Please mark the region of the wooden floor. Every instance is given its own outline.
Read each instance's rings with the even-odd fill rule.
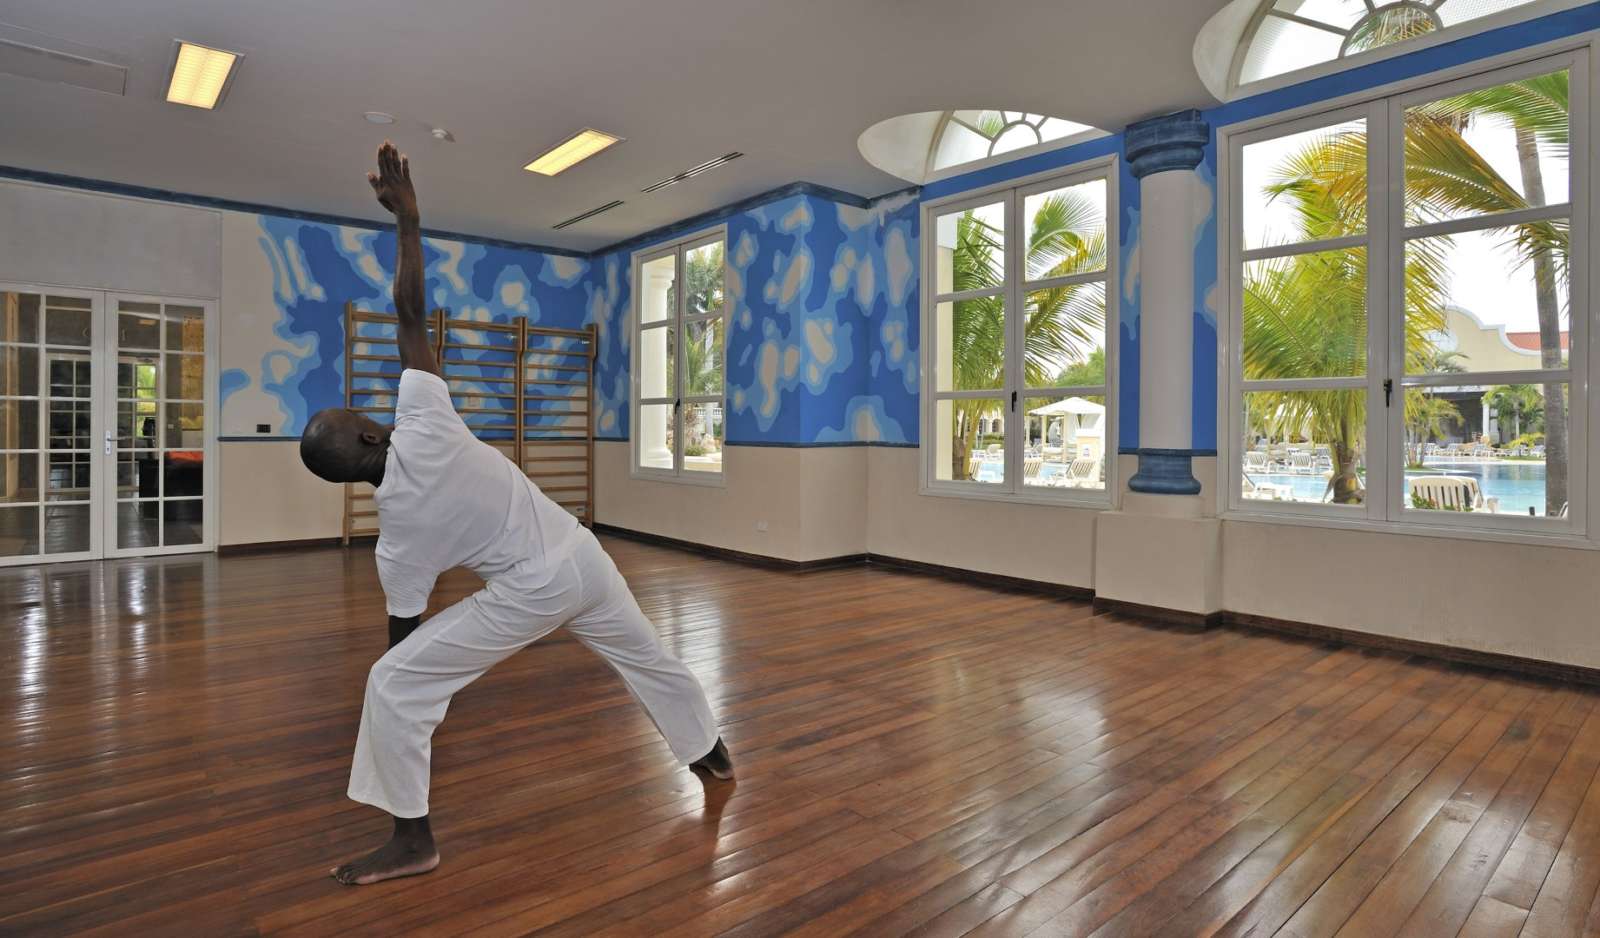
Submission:
[[[433,816],[445,862],[432,876],[371,887],[339,887],[325,870],[386,836],[387,819],[342,797],[367,667],[384,649],[385,622],[369,549],[0,570],[0,933],[156,935],[867,935],[1574,935],[1600,930],[1600,712],[1595,691],[1384,654],[1236,631],[1179,632],[1093,614],[1087,605],[872,568],[781,574],[614,539],[607,542],[665,639],[705,680],[742,773],[736,786],[706,787],[676,764],[615,677],[561,633],[518,655],[458,696],[435,741]],[[474,587],[469,575],[451,574],[435,598],[450,601]]]

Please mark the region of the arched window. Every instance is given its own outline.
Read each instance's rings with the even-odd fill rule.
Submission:
[[[919,185],[948,169],[1034,150],[1066,145],[1102,133],[1094,127],[1059,118],[1016,110],[968,109],[914,113],[890,118],[868,128],[857,141],[861,154],[874,166]]]
[[[1196,62],[1214,92],[1226,66],[1228,90],[1292,72],[1432,36],[1457,27],[1487,28],[1511,19],[1530,17],[1572,4],[1556,0],[1237,0],[1209,22],[1196,49],[1217,49],[1227,33],[1238,37],[1238,43],[1220,48],[1224,56],[1233,49],[1232,62],[1216,62],[1212,70],[1197,51]]]

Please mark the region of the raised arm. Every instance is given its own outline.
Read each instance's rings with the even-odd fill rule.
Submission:
[[[424,297],[424,267],[417,202],[409,171],[409,161],[387,140],[378,150],[378,171],[367,176],[380,203],[395,216],[397,227],[397,263],[394,284],[394,299],[399,322],[397,342],[402,368],[422,370],[439,376],[441,372],[429,339]]]

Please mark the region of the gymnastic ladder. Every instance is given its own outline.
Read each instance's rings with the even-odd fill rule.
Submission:
[[[523,318],[502,324],[450,318],[447,310],[434,310],[429,317],[429,334],[457,410],[474,435],[506,455],[549,496],[588,525],[592,525],[594,497],[594,441],[593,386],[597,344],[594,326],[573,330],[529,325]],[[382,422],[392,422],[400,369],[396,340],[398,320],[394,315],[363,310],[346,303],[345,406]],[[370,484],[352,483],[345,487],[342,541],[378,534],[377,512]]]

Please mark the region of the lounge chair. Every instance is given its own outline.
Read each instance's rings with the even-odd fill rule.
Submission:
[[[1442,510],[1498,512],[1498,498],[1483,495],[1476,479],[1471,477],[1442,475],[1409,479],[1409,495],[1425,499]]]
[[[1251,450],[1244,453],[1244,468],[1246,472],[1269,472],[1272,464],[1269,456],[1265,451]]]
[[[1242,479],[1243,485],[1243,497],[1249,499],[1284,501],[1292,500],[1292,490],[1290,486],[1281,483],[1263,482],[1256,482],[1249,474],[1245,474]]]
[[[1099,476],[1100,472],[1101,460],[1091,457],[1080,457],[1073,460],[1067,469],[1062,484],[1068,487],[1098,487],[1100,482]]]

